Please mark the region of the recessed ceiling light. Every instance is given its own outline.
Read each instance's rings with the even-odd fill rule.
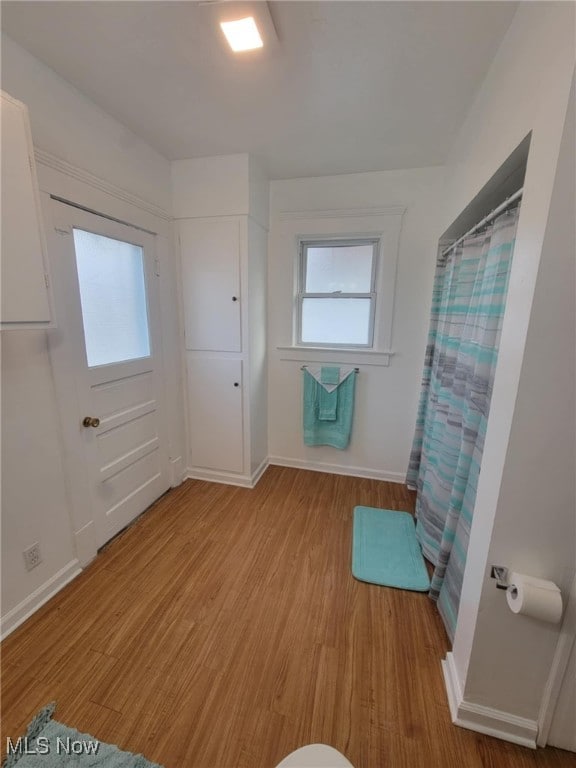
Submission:
[[[219,23],[227,39],[230,46],[234,52],[238,52],[255,49],[263,47],[263,42],[253,17],[249,17],[238,20]]]

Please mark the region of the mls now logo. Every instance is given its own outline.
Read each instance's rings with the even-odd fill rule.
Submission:
[[[77,739],[56,737],[55,743],[51,742],[49,738],[44,736],[39,736],[34,739],[30,739],[27,737],[20,737],[14,742],[9,738],[7,738],[7,755],[46,755],[51,753],[71,755],[97,755],[100,744],[97,740],[83,740]]]

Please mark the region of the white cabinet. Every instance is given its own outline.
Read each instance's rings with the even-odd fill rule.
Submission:
[[[46,328],[52,325],[51,303],[49,294],[46,249],[35,168],[34,155],[26,106],[5,93],[0,92],[1,140],[1,183],[2,203],[1,240],[1,329]]]
[[[199,350],[241,352],[240,295],[240,223],[238,218],[215,218],[187,220],[180,222],[180,244],[182,256],[182,285],[185,298],[184,307],[185,341],[187,350]]]
[[[178,224],[181,261],[181,277],[187,384],[189,476],[249,486],[253,485],[265,465],[267,452],[266,437],[265,338],[266,316],[266,231],[245,216],[215,216],[180,220]]]
[[[242,473],[244,468],[243,454],[242,381],[242,361],[237,359],[215,358],[189,358],[187,362],[188,394],[190,400],[191,420],[189,425],[190,433],[190,458],[192,466],[222,472]]]

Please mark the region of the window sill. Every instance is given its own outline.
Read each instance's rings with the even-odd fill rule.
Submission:
[[[292,346],[277,346],[280,360],[308,363],[334,361],[346,364],[386,367],[390,366],[390,359],[395,353],[391,350],[378,350],[354,348],[333,348],[290,345]]]

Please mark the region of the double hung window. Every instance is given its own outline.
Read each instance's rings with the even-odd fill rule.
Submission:
[[[372,348],[374,341],[374,321],[376,310],[376,271],[380,243],[379,238],[359,238],[355,239],[314,240],[310,239],[300,240],[300,259],[298,300],[298,344],[320,347],[355,347]]]

